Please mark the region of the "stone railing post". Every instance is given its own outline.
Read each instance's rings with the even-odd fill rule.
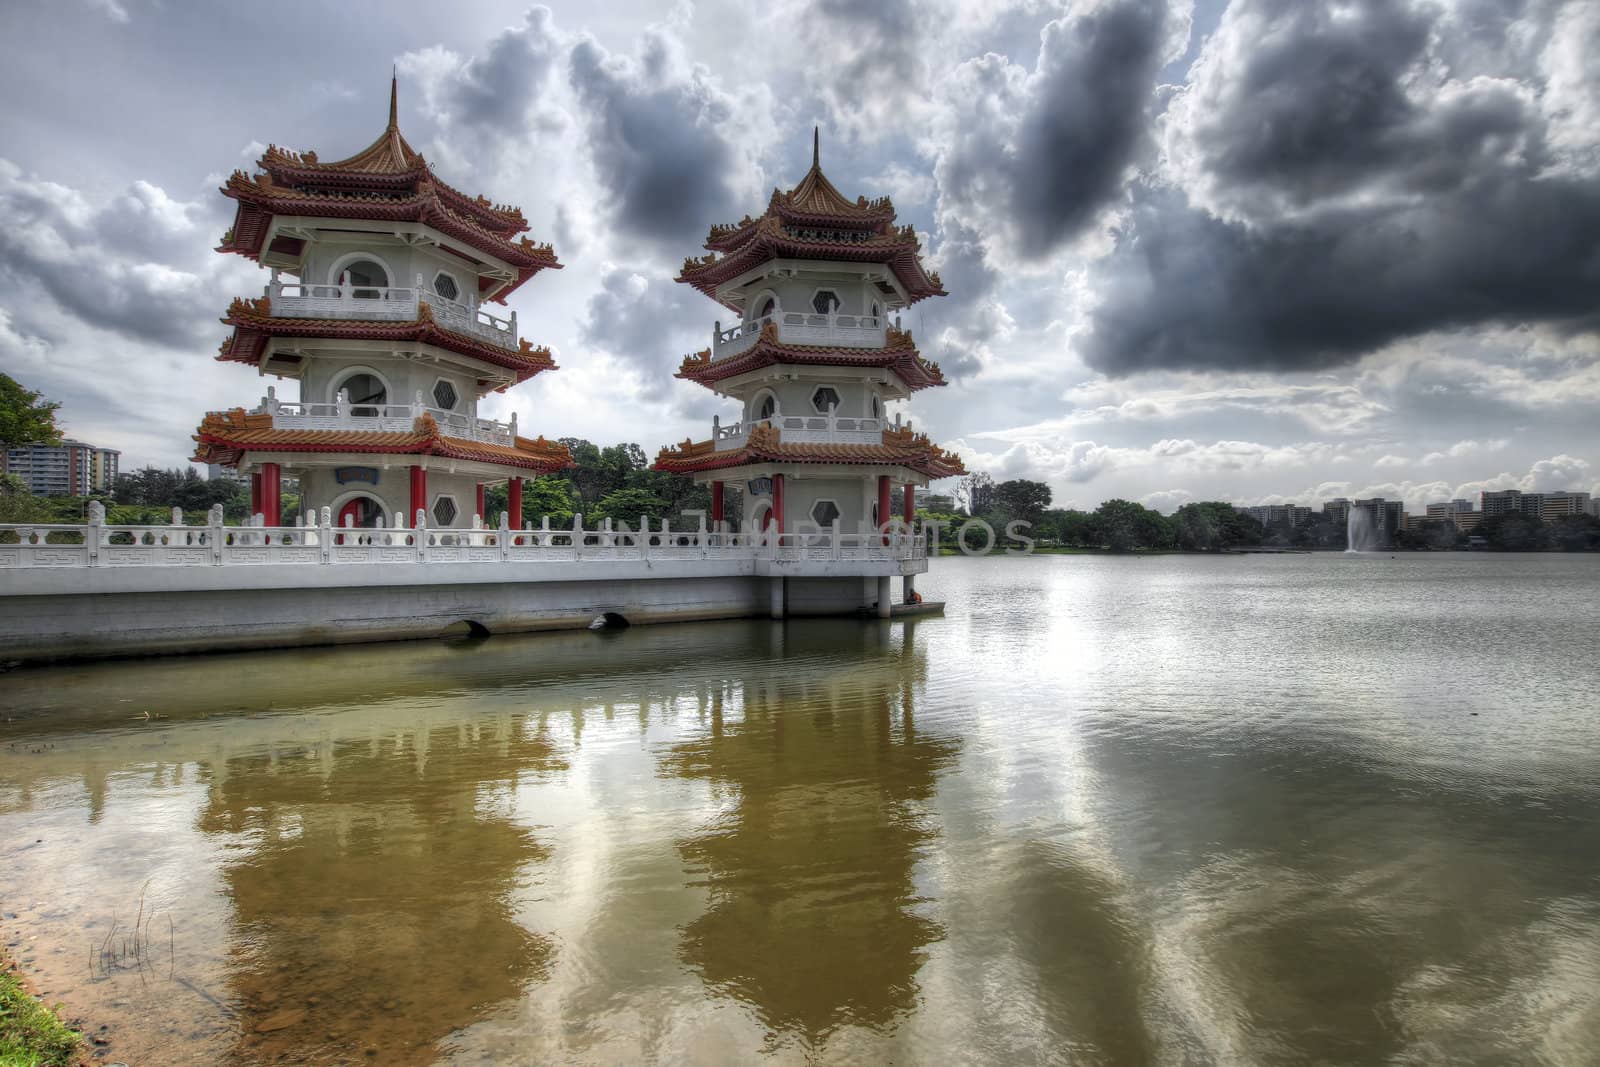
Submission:
[[[831,524],[831,558],[836,561],[841,558],[841,530],[840,519],[836,515]]]
[[[416,550],[416,558],[418,562],[427,562],[428,557],[427,546],[427,512],[420,508],[415,511],[413,528],[414,532],[414,546]]]
[[[547,548],[550,544],[551,533],[548,514],[541,515],[541,525],[539,529],[538,535],[535,539],[535,543],[541,548]]]
[[[219,566],[223,563],[224,524],[225,518],[223,505],[215,504],[209,509],[207,517],[208,527],[207,534],[211,557],[212,565]]]
[[[650,558],[651,523],[648,515],[640,515],[640,532],[639,536],[640,558],[647,562]]]
[[[102,541],[105,512],[104,506],[98,501],[90,500],[87,510],[87,525],[84,536],[88,565],[94,567],[99,565],[99,551]]]
[[[509,523],[509,513],[503,509],[499,514],[498,532],[499,556],[502,561],[508,560],[510,555],[511,533]]]
[[[317,535],[320,554],[320,562],[326,564],[332,561],[332,549],[335,536],[332,525],[332,512],[330,506],[323,505],[318,514],[318,531]]]
[[[572,538],[573,559],[580,559],[583,542],[582,513],[575,513],[573,517]]]

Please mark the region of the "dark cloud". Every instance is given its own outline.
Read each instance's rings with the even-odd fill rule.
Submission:
[[[906,118],[908,111],[917,107],[926,92],[928,38],[938,14],[913,0],[879,0],[870,4],[852,0],[808,0],[781,14],[787,24],[796,28],[810,54],[828,57],[825,63],[807,64],[805,71],[812,89],[824,100],[835,128],[872,137]]]
[[[1098,299],[1084,353],[1091,366],[1115,375],[1150,369],[1297,370],[1348,363],[1403,338],[1463,327],[1547,324],[1572,332],[1600,325],[1600,180],[1554,169],[1537,107],[1538,74],[1508,55],[1497,78],[1454,79],[1444,59],[1452,42],[1440,9],[1375,0],[1344,5],[1335,19],[1323,7],[1280,0],[1235,0],[1195,69],[1194,83],[1169,114],[1173,171],[1135,189],[1135,206],[1117,233],[1115,250],[1091,272]]]
[[[944,212],[983,229],[1002,228],[1009,250],[1028,259],[1047,255],[1078,234],[1120,190],[1126,172],[1140,148],[1147,125],[1155,71],[1160,67],[1170,36],[1168,5],[1162,0],[1109,0],[1050,22],[1043,30],[1037,68],[1028,76],[996,54],[967,63],[952,84],[955,100],[938,169]]]
[[[589,299],[580,328],[581,341],[633,365],[650,377],[666,379],[676,370],[683,355],[709,345],[712,318],[710,305],[693,289],[658,277],[649,278],[623,267],[608,267],[601,276],[601,290]]]
[[[141,181],[107,202],[95,204],[72,188],[26,177],[12,164],[0,158],[0,289],[8,300],[36,299],[40,291],[64,311],[89,325],[136,340],[181,348],[213,340],[221,333],[214,319],[228,301],[221,284],[233,272],[178,267],[215,258],[203,242],[203,228],[218,221],[219,216],[169,198],[162,190]]]
[[[1600,325],[1595,298],[1600,284],[1600,186],[1570,180],[1485,182],[1451,195],[1380,211],[1355,207],[1324,213],[1313,221],[1255,225],[1223,220],[1186,205],[1173,193],[1144,192],[1118,239],[1117,248],[1095,271],[1100,298],[1084,354],[1091,366],[1116,375],[1147,369],[1304,370],[1350,362],[1397,339],[1465,325],[1546,322],[1580,330]]]
[[[698,248],[712,222],[731,221],[756,205],[742,202],[729,183],[748,163],[733,151],[723,130],[735,113],[732,99],[712,85],[702,70],[675,75],[665,42],[654,34],[639,62],[609,54],[595,41],[586,38],[571,50],[570,77],[588,121],[591,153],[601,182],[610,196],[604,207],[616,225],[675,257]]]
[[[1219,45],[1201,61],[1194,84],[1173,108],[1180,137],[1194,154],[1210,185],[1230,205],[1245,213],[1279,200],[1298,208],[1325,198],[1361,193],[1429,195],[1448,191],[1491,166],[1528,166],[1528,152],[1537,149],[1534,97],[1514,81],[1484,79],[1438,85],[1439,75],[1429,69],[1435,14],[1387,0],[1366,0],[1337,8],[1296,0],[1240,0],[1229,11]]]
[[[505,30],[490,40],[482,53],[466,63],[457,76],[445,82],[434,104],[451,122],[471,124],[499,137],[522,125],[529,106],[536,99],[558,61],[563,47],[548,7],[536,6],[527,11],[522,25]]]

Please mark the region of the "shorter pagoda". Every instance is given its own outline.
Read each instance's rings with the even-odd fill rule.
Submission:
[[[724,523],[724,485],[732,483],[743,490],[742,528],[789,534],[886,531],[897,518],[913,522],[916,487],[965,473],[961,459],[886,414],[885,404],[946,383],[937,365],[924,359],[894,313],[926,297],[946,295],[937,274],[924,271],[917,237],[911,226],[897,226],[889,198],[849,200],[822,174],[814,135],[812,167],[791,191],[775,191],[761,217],[711,228],[704,257],[687,259],[679,278],[739,316],[731,328],[716,323],[709,348],[684,359],[677,375],[741,402],[741,415],[729,425],[715,419],[711,439],[662,449],[654,467],[711,483],[714,520]]]
[[[251,476],[252,512],[265,527],[282,525],[281,482],[286,474],[298,478],[303,516],[328,507],[337,525],[470,525],[473,514],[484,520],[485,486],[507,482],[511,516],[519,523],[523,479],[573,465],[565,446],[519,434],[515,417],[504,423],[478,417],[478,402],[491,391],[505,391],[556,365],[549,352],[520,337],[514,311],[503,318],[487,310],[542,270],[561,267],[550,245],[531,242],[521,210],[465,194],[440,181],[398,130],[396,88],[392,82],[388,125],[374,142],[348,159],[322,163],[315,154],[268,147],[254,176],[235,171],[221,192],[238,203],[235,222],[217,251],[240,254],[272,270],[262,298],[234,300],[222,322],[232,329],[217,358],[299,382],[299,401],[280,401],[271,387],[256,408],[208,413],[195,434],[195,461],[235,468]]]

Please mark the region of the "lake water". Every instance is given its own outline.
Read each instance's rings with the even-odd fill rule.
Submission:
[[[950,603],[946,617],[917,623],[752,621],[23,670],[0,677],[0,930],[52,998],[108,1033],[108,1058],[133,1064],[686,1062],[896,1062],[1595,1064],[1600,1046],[1600,556],[1436,555],[938,559],[919,588]]]

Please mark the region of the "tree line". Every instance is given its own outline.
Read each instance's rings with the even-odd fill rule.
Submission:
[[[1014,520],[1031,524],[1025,534],[1045,548],[1097,549],[1118,552],[1167,550],[1222,551],[1262,544],[1266,532],[1258,521],[1224,501],[1186,503],[1170,517],[1131,500],[1108,499],[1092,511],[1052,507],[1053,493],[1046,483],[1024,479],[997,482],[981,471],[961,479],[954,495],[932,495],[918,514],[922,519],[939,522],[942,546],[954,548],[962,524],[979,518],[1001,535]]]

